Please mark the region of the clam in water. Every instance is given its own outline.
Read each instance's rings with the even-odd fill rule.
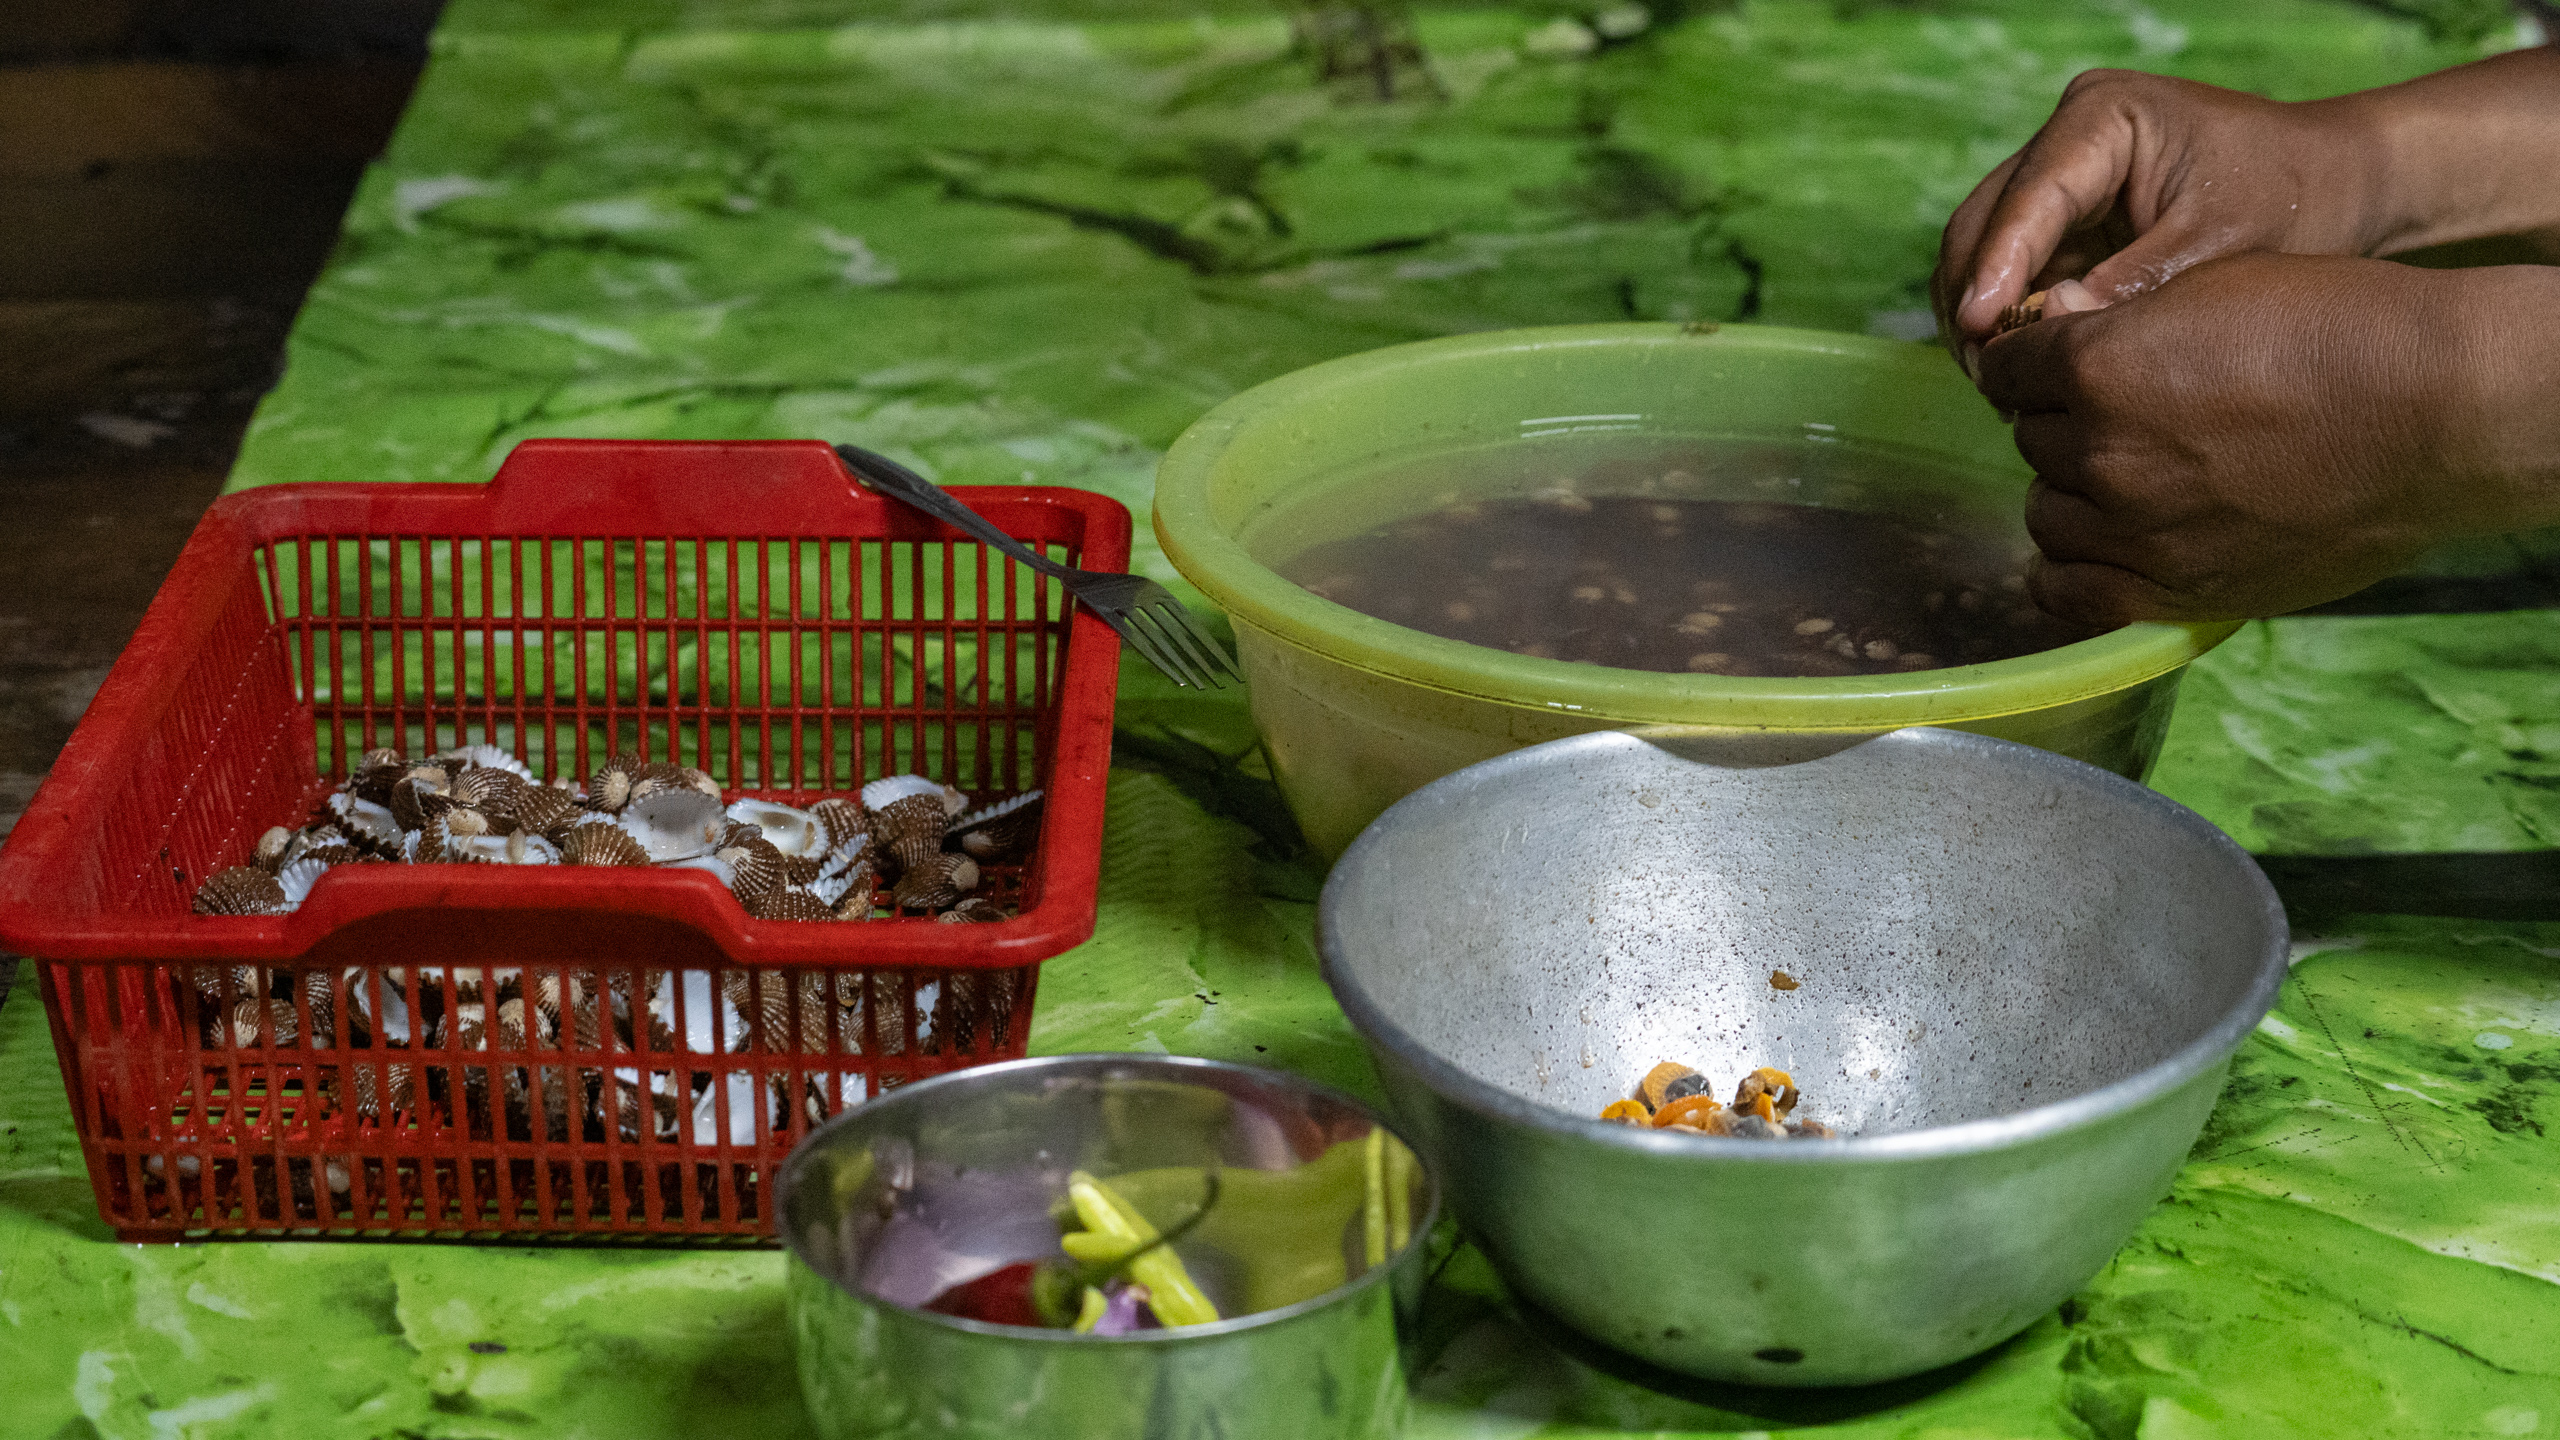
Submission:
[[[1576,451],[1581,461],[1529,489],[1522,456],[1481,460],[1482,476],[1431,471],[1377,476],[1380,491],[1430,497],[1418,513],[1299,548],[1273,567],[1317,596],[1418,631],[1528,656],[1641,670],[1748,677],[1880,676],[2011,658],[2086,639],[2093,633],[2036,609],[2023,581],[2032,546],[2008,518],[1972,514],[1901,477],[1902,460],[1853,448],[1764,442],[1628,442]],[[1899,496],[1892,511],[1864,509],[1868,496]]]

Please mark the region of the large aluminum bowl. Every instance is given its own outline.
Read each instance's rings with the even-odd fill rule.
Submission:
[[[1864,1383],[1917,1373],[1985,1349],[2023,1328],[2091,1278],[2163,1194],[2214,1103],[2232,1051],[2271,1005],[2287,963],[2287,929],[2274,893],[2247,854],[2197,815],[2121,777],[2022,744],[1915,728],[1821,754],[1764,744],[1597,733],[1533,746],[1444,777],[1392,806],[1348,851],[1324,888],[1318,924],[1326,974],[1453,1207],[1519,1295],[1593,1339],[1677,1372],[1777,1386]],[[1704,1069],[1723,1096],[1750,1066],[1785,1067],[1844,1141],[1761,1142],[1676,1136],[1592,1118],[1664,1058]]]

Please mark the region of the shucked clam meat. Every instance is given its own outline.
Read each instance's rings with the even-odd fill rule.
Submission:
[[[762,796],[725,797],[715,779],[700,769],[618,753],[595,768],[584,785],[537,780],[523,761],[499,747],[473,744],[414,759],[386,748],[367,752],[301,828],[273,827],[259,835],[245,863],[216,872],[197,889],[192,908],[207,917],[291,914],[330,868],[349,863],[451,863],[700,870],[713,875],[755,919],[864,920],[881,910],[931,913],[968,924],[1011,919],[1011,908],[979,893],[991,867],[1019,863],[1036,847],[1042,794],[1032,791],[972,807],[969,795],[919,774],[883,777],[853,795],[828,796],[805,808]]]
[[[1683,1063],[1665,1061],[1648,1070],[1631,1096],[1611,1103],[1598,1114],[1600,1119],[1681,1133],[1767,1140],[1838,1138],[1824,1123],[1793,1115],[1801,1095],[1789,1073],[1768,1066],[1755,1069],[1740,1079],[1729,1107],[1714,1100],[1712,1080]]]

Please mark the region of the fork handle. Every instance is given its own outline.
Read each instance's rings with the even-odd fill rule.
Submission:
[[[840,444],[833,447],[856,481],[869,489],[912,506],[964,532],[1040,572],[1065,582],[1077,578],[1080,572],[1039,555],[929,481],[884,456],[852,445]]]

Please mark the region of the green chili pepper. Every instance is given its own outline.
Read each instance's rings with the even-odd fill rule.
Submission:
[[[1363,1150],[1364,1199],[1363,1208],[1364,1267],[1372,1269],[1384,1264],[1387,1253],[1387,1212],[1385,1196],[1384,1163],[1385,1130],[1373,1126],[1368,1133]]]
[[[1149,1288],[1149,1306],[1166,1326],[1213,1323],[1220,1318],[1216,1308],[1194,1282],[1177,1254],[1160,1243],[1161,1235],[1138,1212],[1089,1174],[1079,1171],[1071,1174],[1068,1195],[1087,1230],[1062,1236],[1061,1245],[1069,1256],[1087,1265],[1126,1266],[1130,1279]]]
[[[1103,1317],[1108,1307],[1107,1298],[1100,1289],[1089,1285],[1083,1288],[1080,1310],[1071,1327],[1076,1333],[1090,1333]]]

